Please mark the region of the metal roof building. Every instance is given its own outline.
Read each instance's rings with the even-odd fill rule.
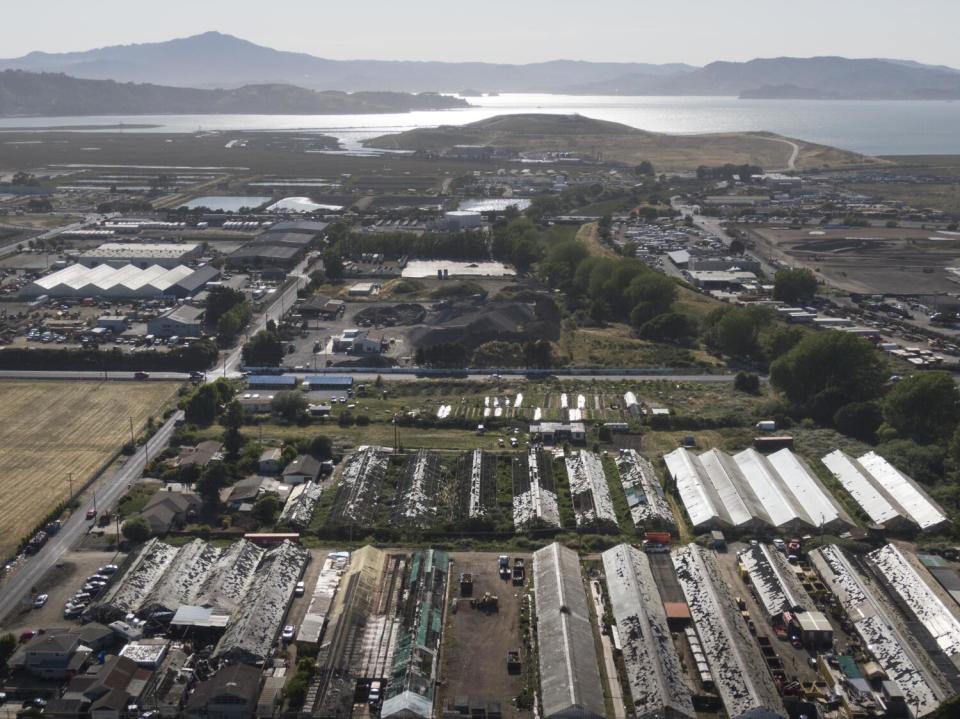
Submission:
[[[202,286],[219,275],[217,268],[206,265],[196,268],[180,265],[169,267],[154,265],[139,267],[129,264],[117,267],[105,264],[94,267],[75,264],[37,279],[23,287],[19,294],[23,297],[36,297],[42,295],[67,298],[102,297],[132,299],[156,299],[164,297],[175,297],[179,298],[191,296]]]
[[[626,676],[632,700],[632,711],[638,719],[696,717],[690,690],[685,681],[682,667],[672,638],[663,604],[645,553],[627,544],[622,544],[603,552],[602,557],[610,605],[618,627]]]
[[[712,552],[692,544],[675,550],[672,556],[678,579],[687,602],[714,681],[724,704],[728,716],[732,719],[786,719],[787,712],[756,643],[749,633],[726,583],[721,575]]]
[[[922,530],[935,529],[941,527],[950,521],[936,503],[910,478],[900,472],[882,457],[872,451],[854,460],[839,449],[821,458],[823,462],[870,518],[873,523],[895,530],[906,530],[918,527]]]
[[[535,552],[533,556],[534,588],[543,715],[546,719],[589,719],[605,717],[605,704],[593,631],[577,553],[556,542]]]

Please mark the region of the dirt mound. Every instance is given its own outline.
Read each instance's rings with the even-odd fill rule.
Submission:
[[[376,305],[365,308],[356,314],[355,321],[360,326],[379,326],[383,327],[412,325],[421,323],[426,316],[426,310],[422,305],[414,303],[401,303],[393,305]]]

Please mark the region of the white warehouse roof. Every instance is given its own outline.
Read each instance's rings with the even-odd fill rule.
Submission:
[[[130,264],[118,268],[103,264],[93,268],[75,264],[35,280],[21,290],[21,295],[29,297],[43,295],[82,297],[92,296],[153,298],[163,295],[186,294],[190,288],[179,286],[199,270],[182,265],[170,269],[156,265],[142,269]]]

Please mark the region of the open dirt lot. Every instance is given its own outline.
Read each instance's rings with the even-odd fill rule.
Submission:
[[[506,662],[508,650],[521,648],[522,642],[519,632],[519,617],[521,602],[529,581],[522,588],[500,579],[497,570],[497,555],[493,553],[453,553],[450,577],[451,584],[450,595],[459,605],[455,614],[451,609],[448,615],[440,675],[443,681],[440,707],[457,696],[499,702],[505,719],[530,716],[528,712],[517,712],[512,700],[521,692],[521,674],[508,674]],[[499,598],[499,611],[492,614],[470,608],[469,599],[460,599],[459,576],[466,571],[473,574],[473,597],[482,597],[487,591]],[[524,556],[528,572],[532,564],[530,556]],[[535,657],[522,656],[522,662],[535,661]]]
[[[175,395],[177,384],[158,382],[132,383],[104,382],[40,382],[0,381],[0,466],[0,556],[10,556],[23,536],[32,530],[45,515],[69,495],[69,474],[73,473],[73,491],[78,491],[130,436],[130,417],[136,432],[141,431],[149,417],[158,417],[165,403]]]
[[[960,290],[960,275],[949,270],[960,265],[960,236],[915,228],[883,228],[873,227],[826,230],[811,227],[796,230],[777,228],[754,228],[750,233],[763,252],[791,264],[808,267],[830,284],[847,292],[905,294],[924,292],[955,292]]]

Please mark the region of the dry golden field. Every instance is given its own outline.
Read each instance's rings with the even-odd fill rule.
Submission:
[[[0,381],[0,558],[10,556],[21,538],[69,494],[68,473],[73,473],[73,489],[77,490],[129,439],[131,416],[136,433],[142,430],[149,416],[157,418],[166,402],[175,396],[178,384],[158,382],[143,383],[80,381],[63,382],[43,381]]]

